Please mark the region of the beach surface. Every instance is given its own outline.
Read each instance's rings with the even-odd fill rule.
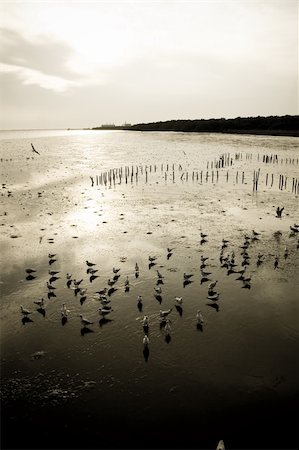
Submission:
[[[1,287],[1,376],[2,448],[215,448],[222,438],[227,448],[296,448],[298,441],[296,422],[298,418],[298,368],[299,232],[298,185],[299,173],[298,139],[290,137],[113,131],[34,131],[1,132]],[[100,291],[105,290],[110,312],[101,312]],[[161,322],[160,310],[169,311],[170,333]],[[215,280],[216,301],[208,298],[208,286]],[[145,314],[149,321],[148,331],[142,326]],[[81,322],[80,315],[93,323],[86,326]],[[149,338],[148,348],[143,343],[145,331]],[[197,322],[198,309],[202,314],[203,324]],[[277,207],[284,208],[280,219],[276,213]],[[33,302],[43,299],[42,307]],[[62,304],[68,312],[62,316]],[[39,153],[32,152],[31,142]],[[30,313],[21,312],[21,306]]]

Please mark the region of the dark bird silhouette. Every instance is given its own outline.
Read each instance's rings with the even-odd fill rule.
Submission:
[[[40,154],[34,147],[32,143],[31,142],[32,151],[38,154],[39,156]]]

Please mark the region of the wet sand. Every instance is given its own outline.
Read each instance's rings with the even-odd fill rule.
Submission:
[[[298,156],[295,138],[236,136],[190,136],[185,134],[116,132],[103,134],[92,132],[13,138],[3,140],[1,215],[1,389],[4,448],[215,448],[221,438],[228,448],[296,448],[296,422],[298,327],[298,233],[289,228],[299,223],[298,194],[292,190],[292,179],[298,179]],[[106,283],[114,277],[113,267],[120,269],[114,293],[107,297],[113,310],[106,317],[99,315],[100,300],[96,291],[111,287]],[[161,326],[159,311],[170,309],[171,326],[170,341]],[[144,354],[142,321],[144,314],[149,316],[149,355]],[[230,261],[234,252],[235,265],[230,273],[220,260],[222,239],[229,240],[222,255]],[[109,178],[116,169],[133,166],[133,177]],[[216,291],[220,294],[218,301],[207,300],[208,284],[217,279]],[[158,281],[157,270],[164,277],[160,302],[154,295]],[[215,168],[221,156],[229,153],[232,164]],[[263,155],[279,155],[279,163],[262,163]],[[67,272],[86,292],[75,291],[74,281],[67,287]],[[260,169],[259,188],[253,192],[253,173]],[[64,302],[69,311],[66,324],[62,324],[61,307]],[[200,308],[205,322],[201,328],[197,328],[196,313]],[[94,323],[88,327],[81,327],[80,313]],[[28,149],[32,141],[41,154],[34,157]],[[20,311],[20,304],[32,312],[26,321]],[[44,297],[44,313],[32,302]],[[285,206],[281,219],[276,217],[276,206]],[[248,259],[241,253],[248,235]],[[288,177],[286,186],[280,189],[279,176]],[[248,282],[238,280],[245,265]],[[93,279],[86,261],[95,263]],[[174,297],[183,297],[182,309],[178,308]],[[184,284],[184,273],[192,275],[190,284]],[[142,308],[138,309],[137,296],[142,295]],[[149,265],[149,256],[156,256],[155,265]],[[209,257],[201,271],[201,257]],[[259,251],[263,255],[261,264],[257,264]],[[35,270],[28,280],[27,268]],[[108,174],[105,186],[103,174]],[[275,270],[275,255],[279,262]]]

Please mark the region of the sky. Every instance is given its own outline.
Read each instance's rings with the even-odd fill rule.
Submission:
[[[167,0],[153,1],[0,1],[0,129],[77,128],[88,128],[110,123],[117,124],[151,122],[178,119],[199,119],[298,114],[298,0],[209,0],[177,1]]]

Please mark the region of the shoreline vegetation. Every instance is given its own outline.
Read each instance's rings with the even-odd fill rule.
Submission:
[[[216,133],[239,134],[269,135],[278,136],[291,136],[295,137],[299,136],[299,115],[284,115],[286,116],[248,117],[239,117],[232,119],[227,119],[223,118],[215,119],[183,120],[174,120],[146,123],[134,124],[136,125],[125,124],[121,126],[109,125],[104,125],[90,129],[94,130],[120,130],[143,131],[189,132],[204,133]]]

